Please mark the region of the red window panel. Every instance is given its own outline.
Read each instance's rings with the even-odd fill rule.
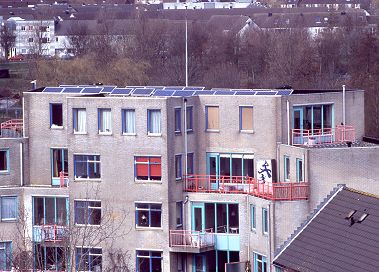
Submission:
[[[159,157],[151,157],[150,160],[150,173],[151,179],[161,179],[161,158]]]

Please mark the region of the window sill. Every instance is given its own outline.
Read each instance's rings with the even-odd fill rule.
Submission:
[[[14,218],[10,219],[1,219],[1,222],[4,223],[13,223],[18,221],[18,219],[17,218]]]
[[[75,223],[75,226],[78,227],[100,227],[101,225],[102,224],[97,225],[89,224],[79,224]]]
[[[75,176],[74,181],[81,182],[90,181],[97,182],[101,182],[101,178],[80,178],[76,177]]]
[[[147,135],[150,137],[161,137],[162,135],[162,133],[148,133]]]
[[[221,131],[218,129],[206,129],[205,133],[206,132],[214,133],[218,133]]]
[[[187,134],[190,134],[194,132],[193,129],[187,129]]]
[[[180,178],[176,178],[176,182],[182,182],[183,180],[183,178],[181,176]]]
[[[100,132],[99,130],[98,134],[104,136],[111,136],[112,134],[112,132]]]
[[[4,170],[6,171],[0,171],[0,175],[9,175],[10,173],[10,171],[8,170]]]
[[[137,134],[135,133],[122,133],[123,136],[137,136]]]
[[[52,125],[51,124],[50,129],[55,130],[62,130],[65,128],[62,126]]]
[[[175,131],[175,135],[178,136],[182,135],[182,132],[180,131]]]
[[[253,134],[256,132],[253,130],[240,130],[240,133],[247,134]]]
[[[85,135],[88,133],[86,132],[80,132],[74,131],[74,134],[77,135]]]
[[[162,180],[141,180],[135,179],[135,183],[142,184],[162,184]]]
[[[149,230],[162,230],[163,232],[163,228],[161,227],[144,227],[136,225],[136,230],[144,231]]]

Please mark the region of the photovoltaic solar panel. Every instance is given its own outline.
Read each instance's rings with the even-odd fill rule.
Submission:
[[[130,95],[133,89],[131,88],[114,88],[111,93],[111,95]]]
[[[209,90],[202,90],[200,91],[196,91],[193,95],[193,96],[200,95],[212,95],[216,92],[215,91]]]
[[[103,87],[100,93],[111,93],[113,89],[117,88],[115,87],[117,86],[103,86]]]
[[[277,92],[269,91],[258,91],[257,90],[256,95],[275,95],[276,93]]]
[[[234,91],[226,90],[218,90],[216,91],[215,91],[214,95],[234,95],[235,93]]]
[[[133,96],[149,96],[153,93],[154,89],[150,88],[145,88],[147,89],[141,88],[136,88],[132,93]]]
[[[88,87],[84,88],[81,92],[81,93],[88,94],[96,94],[101,92],[103,88],[99,87]]]
[[[231,91],[247,92],[251,92],[254,90],[250,89],[232,89]]]
[[[183,90],[192,90],[197,91],[202,90],[205,88],[203,87],[184,87]]]
[[[84,88],[76,87],[67,87],[63,89],[62,93],[80,93],[83,89]]]
[[[249,90],[251,91],[237,91],[236,90],[235,95],[255,95],[256,93],[257,92],[253,91]]]
[[[164,87],[164,90],[183,90],[184,87],[178,86],[167,86],[169,87]]]
[[[278,92],[277,90],[277,95],[280,95],[287,96],[292,94],[293,90],[279,90]]]
[[[171,90],[156,90],[154,94],[154,96],[166,96],[168,97],[173,95],[175,91]]]
[[[79,87],[81,86],[75,85],[59,85],[59,87]]]
[[[56,93],[60,93],[63,89],[64,88],[58,87],[46,87],[42,92]]]
[[[190,91],[178,90],[172,95],[175,96],[185,97],[188,96],[192,96],[195,91]]]

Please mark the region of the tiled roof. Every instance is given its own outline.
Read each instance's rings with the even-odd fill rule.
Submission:
[[[323,271],[334,272],[348,272],[362,271],[375,272],[379,271],[379,264],[378,260],[379,252],[379,237],[378,233],[379,219],[379,197],[342,186],[329,198],[299,230],[297,230],[290,240],[280,249],[273,261],[275,265],[301,272],[319,272]],[[358,222],[364,214],[368,215],[362,222]]]

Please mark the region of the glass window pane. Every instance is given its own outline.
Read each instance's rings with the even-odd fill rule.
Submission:
[[[181,108],[175,108],[175,132],[181,132]]]
[[[206,114],[207,112],[207,129],[211,129],[218,130],[219,128],[219,107],[217,106],[207,106],[206,109],[207,109]]]
[[[134,134],[135,132],[135,110],[131,110],[131,109],[129,110],[125,110],[123,111],[124,117],[123,116],[124,121],[123,130],[124,128],[123,133],[127,133]]]
[[[1,200],[1,214],[2,220],[9,220],[16,219],[17,217],[17,197],[2,197]]]
[[[50,198],[45,198],[45,205],[46,223],[47,225],[51,225],[55,224],[55,200],[56,199],[48,197]]]
[[[149,119],[148,130],[149,133],[154,133],[158,134],[161,133],[161,114],[160,110],[148,110]]]
[[[33,207],[34,217],[34,225],[41,225],[45,224],[44,221],[44,199],[41,197],[34,197],[34,203]]]
[[[239,129],[244,130],[253,130],[253,108],[251,107],[241,107],[241,128]]]
[[[216,204],[217,206],[217,232],[220,233],[228,233],[227,218],[227,205],[225,204]]]

